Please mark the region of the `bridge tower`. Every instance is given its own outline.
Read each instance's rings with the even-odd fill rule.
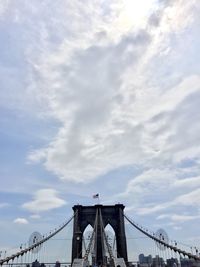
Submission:
[[[84,231],[88,225],[94,226],[97,211],[101,212],[104,226],[103,225],[104,229],[108,223],[111,225],[115,233],[116,238],[117,256],[124,259],[126,263],[128,261],[127,254],[127,248],[125,232],[124,219],[123,212],[125,207],[123,204],[119,204],[106,206],[98,204],[99,205],[89,206],[76,205],[73,207],[74,215],[73,235],[72,242],[72,263],[75,258],[82,258],[82,240]],[[96,250],[96,259],[97,263],[102,264],[103,257],[102,252],[102,239],[100,225],[100,221],[98,221],[97,224]]]

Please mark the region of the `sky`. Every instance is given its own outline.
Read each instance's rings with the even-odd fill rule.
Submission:
[[[92,198],[93,194],[100,193],[100,204],[107,205],[122,203],[126,206],[125,212],[130,218],[154,231],[160,228],[165,229],[171,240],[178,240],[191,246],[200,247],[199,222],[200,216],[200,52],[200,2],[196,0],[95,0],[91,1],[47,0],[1,0],[0,5],[0,182],[0,250],[7,250],[27,241],[32,232],[37,231],[43,233],[53,229],[72,215],[72,206],[76,204],[87,205],[95,205],[98,201]]]

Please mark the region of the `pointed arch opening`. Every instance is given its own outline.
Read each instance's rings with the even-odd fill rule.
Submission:
[[[115,232],[112,226],[110,226],[112,225],[108,223],[105,228],[104,228],[107,239],[109,244],[112,249],[114,256],[116,256],[116,237]]]
[[[93,228],[89,223],[85,229],[84,229],[82,241],[83,255],[84,255],[89,244],[89,242],[91,238],[93,230]]]

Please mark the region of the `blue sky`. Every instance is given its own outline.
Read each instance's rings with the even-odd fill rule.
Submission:
[[[52,229],[71,216],[73,204],[92,205],[96,203],[92,198],[92,194],[99,193],[102,204],[124,203],[128,215],[140,223],[155,231],[161,227],[165,229],[170,237],[200,248],[200,237],[198,233],[200,213],[200,111],[200,56],[199,52],[200,42],[200,3],[196,0],[179,0],[169,1],[157,0],[69,1],[65,0],[49,1],[2,0],[0,4],[0,169],[1,184],[0,191],[0,249],[4,250],[26,241],[31,233],[36,230],[42,233]]]

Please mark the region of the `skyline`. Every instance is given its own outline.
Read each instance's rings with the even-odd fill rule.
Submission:
[[[23,242],[35,231],[43,233],[54,228],[71,216],[73,204],[92,205],[98,203],[92,196],[99,193],[101,204],[108,205],[122,203],[126,206],[125,211],[132,219],[154,231],[160,228],[165,229],[170,237],[186,244],[200,247],[200,238],[198,231],[200,212],[200,123],[200,57],[199,52],[200,40],[199,25],[200,3],[196,0],[189,1],[183,0],[168,1],[160,0],[146,0],[80,1],[58,0],[54,3],[49,0],[29,2],[22,0],[3,0],[0,4],[0,138],[0,173],[1,177],[0,196],[0,250],[6,250]]]

